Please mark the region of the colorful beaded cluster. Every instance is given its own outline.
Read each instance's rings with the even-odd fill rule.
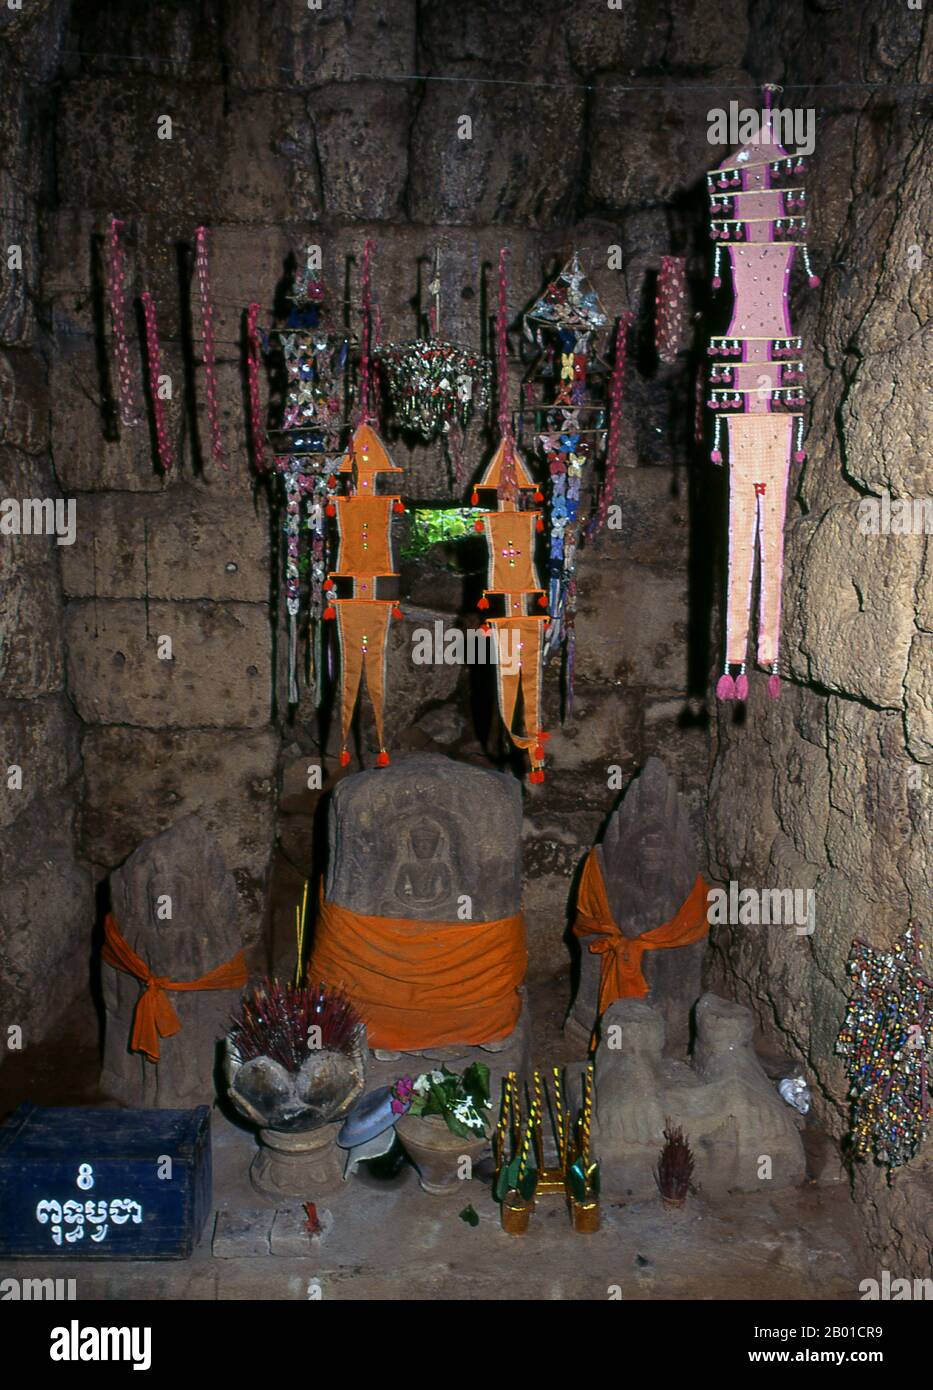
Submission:
[[[851,1138],[856,1156],[870,1158],[891,1169],[910,1161],[927,1132],[929,1120],[928,1066],[933,1049],[927,1012],[933,995],[933,981],[923,976],[922,949],[917,925],[912,922],[891,949],[883,952],[855,939],[846,967],[854,987],[843,1026],[836,1043],[836,1052],[845,1056],[852,1102]]]
[[[408,344],[388,343],[375,348],[374,354],[383,368],[396,424],[428,441],[446,435],[455,423],[465,430],[474,413],[482,413],[486,408],[490,396],[491,373],[489,360],[475,352],[442,341],[421,340]]]

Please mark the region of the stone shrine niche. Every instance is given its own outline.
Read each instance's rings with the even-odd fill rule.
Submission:
[[[111,876],[112,915],[124,940],[155,976],[182,982],[196,980],[232,960],[242,948],[237,922],[237,888],[218,844],[198,817],[191,815],[143,842]],[[156,1063],[128,1048],[137,1004],[143,991],[138,979],[105,963],[101,966],[103,996],[106,1015],[104,1052],[100,1083],[103,1092],[126,1106],[144,1108],[182,1108],[213,1103],[218,1042],[225,1034],[240,991],[225,989],[167,992],[182,1027],[175,1035],[160,1038],[160,1060]],[[171,917],[165,917],[165,900],[170,900]]]
[[[341,781],[335,788],[329,821],[329,854],[325,893],[331,901],[365,915],[412,918],[427,921],[457,921],[462,894],[471,897],[473,921],[495,920],[519,911],[521,903],[521,792],[515,778],[446,759],[440,755],[420,754],[406,759],[389,768],[365,772]]]
[[[632,939],[668,921],[688,898],[698,873],[698,851],[686,804],[662,760],[650,756],[607,823],[603,838],[596,848],[612,916],[624,936]],[[706,944],[705,939],[694,944],[644,953],[641,966],[650,991],[646,1000],[659,1009],[666,1028],[666,1053],[685,1056],[690,1042],[691,1011],[701,992],[701,970]],[[589,1039],[597,1020],[601,956],[588,951],[589,938],[581,941],[580,980],[568,1023],[573,1032]]]

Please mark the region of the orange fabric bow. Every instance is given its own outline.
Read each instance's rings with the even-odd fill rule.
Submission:
[[[598,1007],[600,1016],[613,1001],[620,998],[643,997],[650,992],[642,968],[642,957],[647,950],[677,947],[692,944],[708,934],[707,903],[708,885],[699,873],[688,897],[670,920],[633,938],[624,937],[612,917],[596,847],[589,852],[584,868],[577,897],[577,913],[572,932],[581,940],[595,935],[588,948],[591,953],[602,955]]]
[[[522,1007],[518,991],[528,966],[522,913],[502,919],[473,922],[420,921],[361,914],[325,899],[322,886],[313,945],[308,965],[308,978],[321,979],[344,988],[366,1022],[369,1046],[397,1050],[413,1050],[450,1043],[478,1044],[502,1039],[514,1029]]]
[[[154,976],[149,966],[131,949],[119,931],[114,916],[109,913],[105,920],[105,939],[101,954],[102,960],[111,966],[133,976],[146,987],[137,1000],[130,1040],[130,1051],[144,1053],[151,1062],[158,1062],[160,1055],[159,1037],[169,1037],[179,1032],[182,1026],[175,1009],[165,991],[192,991],[242,988],[248,981],[248,971],[242,949],[230,960],[196,980],[185,982],[173,981],[165,977]]]

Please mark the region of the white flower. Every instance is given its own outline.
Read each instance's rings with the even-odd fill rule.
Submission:
[[[430,1077],[426,1074],[420,1074],[412,1083],[414,1091],[420,1095],[426,1095],[430,1087],[431,1081]]]

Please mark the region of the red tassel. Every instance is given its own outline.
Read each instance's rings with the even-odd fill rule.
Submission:
[[[390,758],[388,753],[383,749],[378,755],[376,761],[378,766],[383,767],[390,765]]]
[[[338,480],[335,475],[331,475],[327,481],[327,486],[332,489],[338,485]]]
[[[481,626],[480,630],[485,634],[488,634],[491,630],[489,622],[484,622]]]
[[[544,731],[539,731],[536,736],[539,743],[543,743],[549,740],[551,736],[550,732]]]
[[[484,529],[484,522],[481,518],[477,518],[474,522],[474,530],[479,533],[483,533]]]
[[[342,750],[339,756],[340,767],[345,767],[349,765],[350,759],[350,753],[346,750]]]
[[[392,617],[398,620],[403,618],[403,610],[398,604],[394,604],[392,610]]]
[[[393,505],[393,511],[397,514],[404,514],[405,511],[405,507],[403,503],[400,499],[396,499]]]
[[[543,746],[537,745],[534,750],[534,757],[536,761],[542,762],[545,757],[545,751]]]
[[[324,620],[328,621],[336,619],[336,610],[332,605],[328,605],[324,610],[323,615]]]
[[[538,606],[541,608],[546,610],[548,606],[548,600],[545,594],[541,594],[538,599]]]
[[[480,610],[487,610],[490,606],[489,601],[484,594],[477,603],[477,608]]]
[[[543,494],[540,490],[540,488],[536,488],[533,495],[533,499],[535,503],[541,503],[545,500]]]
[[[479,505],[479,497],[478,493],[476,489],[474,489],[471,496],[471,506],[475,507]]]
[[[326,504],[325,512],[328,517],[334,517],[336,514],[336,506],[333,502]]]
[[[543,769],[539,769],[535,770],[532,770],[529,776],[529,780],[531,783],[538,784],[543,783],[545,779],[545,775]]]
[[[328,592],[334,588],[334,582],[332,578],[328,578],[323,585],[323,590]]]
[[[539,533],[543,532],[544,528],[544,524],[543,519],[539,516],[536,521],[536,531]]]

